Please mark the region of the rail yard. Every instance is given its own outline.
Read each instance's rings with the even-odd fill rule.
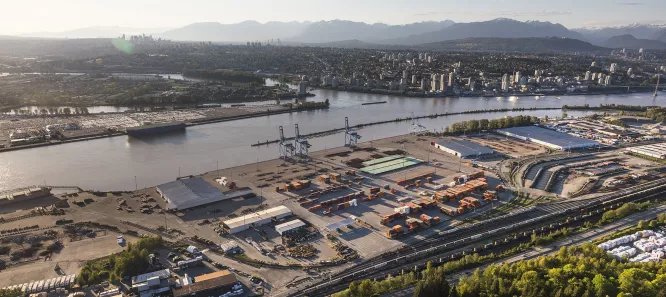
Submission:
[[[548,138],[514,136],[489,131],[461,136],[405,135],[359,143],[360,132],[347,128],[344,137],[346,146],[310,152],[307,138],[282,139],[275,148],[281,158],[181,177],[170,183],[123,192],[102,192],[78,189],[59,190],[55,187],[26,188],[0,194],[0,201],[3,205],[0,223],[0,268],[13,276],[0,281],[1,288],[51,279],[60,275],[79,275],[85,263],[124,251],[120,240],[134,243],[144,237],[159,236],[166,240],[157,257],[161,267],[170,268],[176,277],[197,276],[230,268],[249,292],[260,294],[266,290],[284,296],[326,296],[346,288],[352,280],[375,279],[421,269],[429,261],[439,265],[474,253],[482,255],[508,250],[537,235],[599,219],[603,212],[625,203],[659,200],[666,189],[666,170],[661,164],[636,155],[630,147],[659,143],[653,138],[620,139],[617,145],[603,145],[587,139],[578,147],[564,147],[559,151],[538,142]],[[562,133],[547,127],[532,127],[530,133]],[[86,257],[71,258],[72,253],[84,253]]]

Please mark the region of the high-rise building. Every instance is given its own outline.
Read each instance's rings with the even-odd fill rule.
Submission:
[[[302,96],[307,94],[307,84],[306,82],[302,80],[299,84],[299,95],[301,95]]]
[[[417,79],[416,75],[412,75],[411,83],[412,85],[416,85],[417,81]]]
[[[585,78],[584,76],[585,81],[587,81],[591,80],[591,75],[592,75],[590,71],[587,71],[585,74]]]
[[[595,67],[596,65],[596,61],[594,61],[591,63],[591,67]]]
[[[446,76],[447,75],[444,74],[440,75],[440,91],[442,92],[446,92],[447,88]]]
[[[428,82],[426,78],[424,76],[421,80],[421,90],[426,91],[428,86]]]
[[[402,78],[400,82],[399,87],[401,91],[405,91],[407,87],[407,80],[406,78]]]
[[[615,73],[617,70],[617,63],[611,63],[610,68],[611,69],[609,69],[611,73]]]
[[[521,75],[520,71],[516,71],[514,77],[514,83],[518,84],[520,80],[521,76]]]
[[[613,76],[609,75],[605,77],[604,84],[606,86],[610,86],[612,83],[612,77]]]
[[[597,80],[597,73],[592,73],[591,80],[593,81]]]
[[[438,74],[433,74],[431,78],[431,91],[435,92],[439,90],[440,84],[440,78]]]
[[[454,72],[450,72],[449,74],[448,83],[448,87],[453,87],[455,83],[455,74]]]
[[[644,51],[644,49],[642,48],[639,49],[639,54],[642,54]]]
[[[541,70],[535,70],[534,72],[534,76],[536,77],[540,77],[541,75]]]
[[[403,79],[407,79],[409,75],[407,70],[403,70],[402,77]]]
[[[428,56],[427,61],[429,63],[433,62],[432,61],[432,56]]]
[[[509,91],[510,79],[510,75],[508,74],[504,74],[502,78],[502,90],[503,92],[507,92]]]

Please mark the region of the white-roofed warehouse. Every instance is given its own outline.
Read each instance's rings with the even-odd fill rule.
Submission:
[[[239,188],[229,192],[224,193],[219,190],[202,178],[198,177],[196,178],[183,179],[156,186],[156,190],[167,203],[167,210],[182,210],[233,198],[244,196],[252,193],[252,190],[248,188]]]
[[[292,211],[285,206],[280,206],[239,217],[224,221],[223,224],[229,231],[232,234],[249,229],[249,228],[264,225],[269,223],[274,220],[278,220],[288,216],[292,215]]]
[[[543,145],[556,150],[565,150],[582,148],[595,147],[601,145],[596,141],[573,136],[569,134],[534,126],[524,126],[522,127],[516,127],[496,130],[496,132],[505,135],[523,140],[532,142]]]
[[[299,219],[297,219],[275,226],[275,230],[279,233],[277,234],[283,235],[286,233],[292,232],[300,229],[306,225],[303,221]]]
[[[458,141],[452,141],[438,142],[434,144],[435,147],[441,150],[459,157],[461,158],[474,157],[478,157],[487,155],[491,155],[495,152],[491,148],[466,140],[460,140]]]

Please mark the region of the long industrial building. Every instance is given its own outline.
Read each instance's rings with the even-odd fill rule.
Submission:
[[[229,192],[223,193],[202,178],[191,178],[187,179],[182,179],[157,186],[156,190],[167,203],[167,210],[182,210],[229,199],[231,199],[251,194],[252,190],[248,188],[240,188]]]
[[[525,126],[523,127],[516,127],[496,130],[496,132],[505,135],[526,141],[528,141],[542,145],[557,150],[565,150],[582,148],[595,147],[600,145],[597,141],[571,136],[572,135],[534,126]]]
[[[276,207],[239,217],[224,221],[223,226],[232,234],[246,230],[250,229],[251,227],[255,227],[267,224],[272,222],[272,221],[281,219],[292,215],[292,211],[284,205]]]
[[[479,157],[494,154],[494,150],[485,146],[476,143],[471,141],[465,140],[461,140],[457,141],[438,142],[434,144],[435,147],[443,151],[454,155],[461,158],[475,157]]]
[[[666,143],[656,143],[658,144],[653,144],[634,147],[630,147],[626,149],[627,151],[641,155],[661,159],[666,159]]]

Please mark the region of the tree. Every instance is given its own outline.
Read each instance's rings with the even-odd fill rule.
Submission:
[[[15,289],[11,290],[7,289],[0,289],[0,297],[17,297],[22,296],[24,295],[22,291],[19,289]]]
[[[638,296],[654,296],[654,291],[651,284],[649,280],[652,278],[649,272],[639,268],[630,268],[625,270],[620,274],[618,279],[619,287],[623,292]]]
[[[616,289],[614,285],[607,279],[602,275],[600,274],[596,274],[592,281],[594,288],[595,295],[598,297],[612,296],[616,295]]]
[[[354,281],[352,282],[351,282],[348,289],[349,291],[350,296],[354,297],[359,296],[359,293],[358,282]]]
[[[369,297],[373,296],[373,287],[372,282],[368,279],[366,279],[361,282],[359,286],[359,295],[357,296],[364,297]]]
[[[655,228],[658,227],[659,224],[657,220],[651,220],[649,223],[649,227],[651,228]]]
[[[637,225],[637,228],[640,229],[645,229],[647,227],[647,223],[643,220],[640,220]]]

